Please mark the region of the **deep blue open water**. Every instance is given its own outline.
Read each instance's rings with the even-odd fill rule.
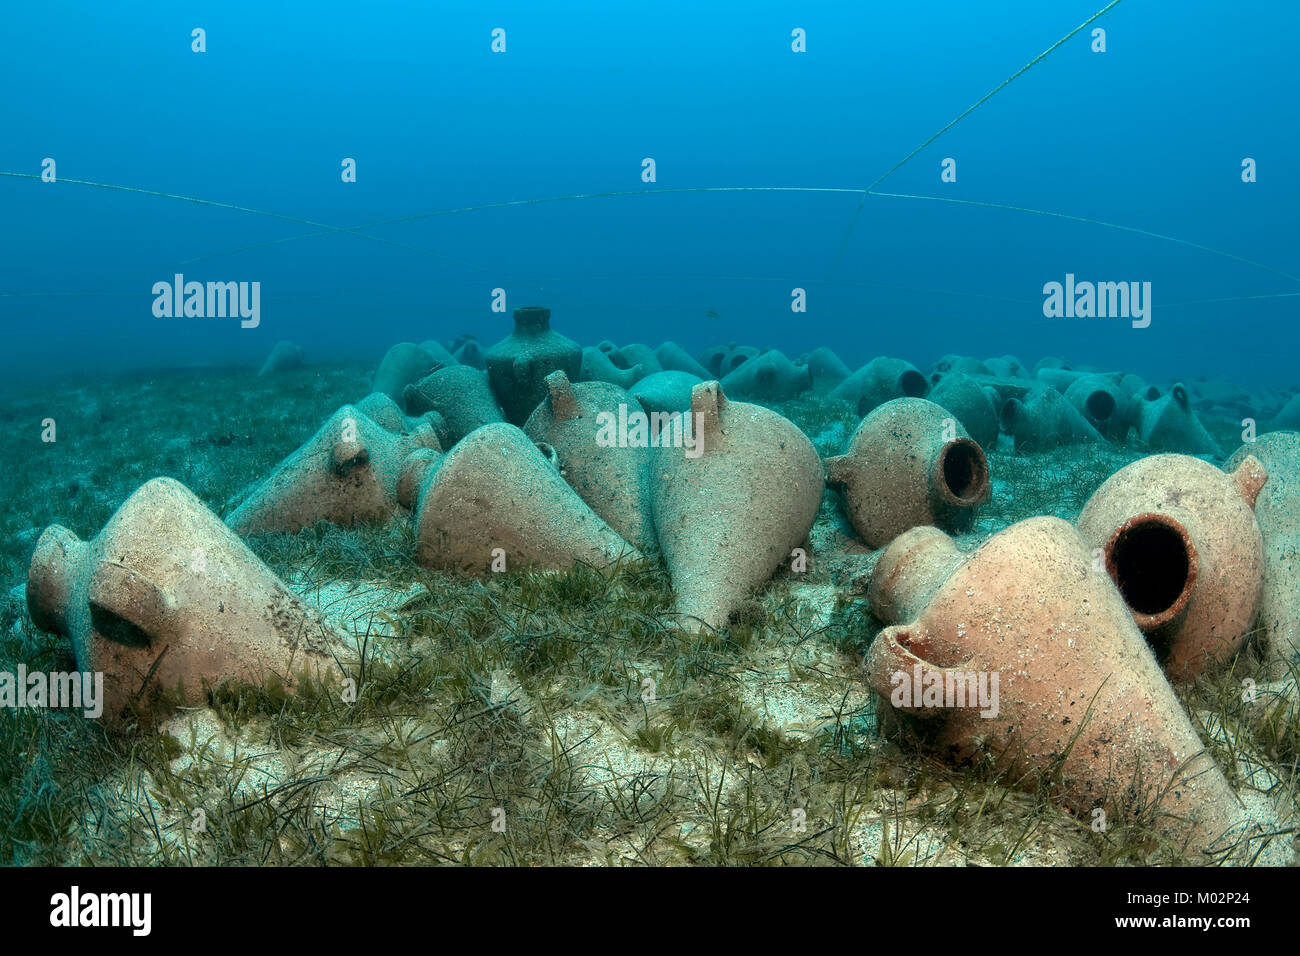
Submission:
[[[492,289],[505,289],[508,305],[549,305],[556,329],[583,343],[678,340],[693,350],[730,339],[797,353],[829,344],[853,367],[875,354],[901,355],[925,369],[940,353],[1016,354],[1028,365],[1047,353],[1160,381],[1221,373],[1242,383],[1293,383],[1300,285],[1300,139],[1293,57],[1300,7],[1266,0],[1124,0],[898,167],[921,144],[1103,6],[1103,0],[905,3],[459,2],[275,3],[12,3],[0,39],[0,172],[0,217],[0,363],[7,378],[70,372],[101,375],[136,366],[257,363],[279,338],[303,342],[312,360],[377,359],[392,342],[473,333],[488,345],[510,331],[509,313],[492,312]],[[152,287],[181,273],[187,281],[260,282],[259,325],[218,318],[154,316]],[[1151,319],[1045,317],[1043,285],[1070,274],[1082,281],[1151,283]],[[701,187],[797,187],[797,191],[712,191]],[[791,312],[793,289],[805,290],[806,312]],[[355,160],[356,182],[343,182],[343,160]],[[1242,182],[1244,160],[1255,160],[1256,182]],[[943,160],[955,160],[955,182],[942,181]],[[493,30],[504,30],[505,52],[493,52]],[[1094,28],[1105,29],[1105,52],[1095,52]],[[655,160],[654,182],[643,181],[644,159]],[[56,182],[39,179],[51,158]]]

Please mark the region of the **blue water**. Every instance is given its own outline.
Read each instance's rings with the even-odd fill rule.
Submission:
[[[59,183],[0,176],[0,367],[6,376],[113,372],[134,366],[257,363],[279,338],[303,342],[311,359],[377,359],[391,342],[474,333],[488,345],[510,331],[509,316],[491,312],[492,288],[505,288],[509,305],[550,305],[554,328],[584,343],[677,340],[694,349],[729,339],[799,352],[828,343],[853,366],[876,354],[898,354],[925,368],[941,353],[1064,357],[1162,380],[1220,373],[1244,383],[1292,383],[1300,297],[1242,298],[1300,292],[1300,280],[1148,235],[1006,209],[871,196],[837,192],[664,192],[707,185],[865,188],[956,116],[1103,5],[1105,0],[900,3],[315,3],[209,2],[8,4],[0,37],[0,171],[35,174],[53,157]],[[1187,240],[1299,276],[1300,143],[1294,61],[1300,6],[1259,0],[1126,0],[1095,24],[1107,30],[1107,52],[1092,53],[1089,27],[985,103],[877,186],[884,191],[1013,205],[1109,222]],[[1152,282],[1153,322],[1044,318],[1042,286],[1069,273],[1081,279]],[[192,280],[261,282],[261,325],[246,330],[234,319],[155,318],[151,286],[180,272]],[[361,236],[314,227],[243,211],[67,182],[127,185],[344,227],[480,204],[621,190],[638,195],[480,209],[376,227]],[[1242,158],[1258,160],[1258,182],[1241,182]],[[790,312],[793,288],[807,289],[807,313]],[[957,159],[957,182],[940,182],[943,158]],[[191,52],[192,28],[206,29],[207,52]],[[807,53],[791,52],[792,29],[806,29]],[[343,158],[357,160],[357,182],[340,181]],[[641,182],[642,158],[655,158],[657,182]],[[506,30],[506,53],[491,52],[492,29]]]

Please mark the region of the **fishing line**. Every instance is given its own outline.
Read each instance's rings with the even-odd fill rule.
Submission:
[[[1166,309],[1194,305],[1218,303],[1262,299],[1273,299],[1300,296],[1300,291],[1290,293],[1280,293],[1226,297],[1188,300],[1164,304],[1162,308]]]
[[[337,226],[252,207],[138,187],[92,181],[60,178],[57,182],[140,194],[232,210],[309,226],[324,231],[268,242],[267,244],[336,233],[351,233],[377,241],[385,241],[372,236],[363,235],[360,230],[453,214],[565,201],[634,196],[712,192],[773,192],[862,194],[861,188],[833,187],[765,186],[723,186],[667,187],[650,190],[621,190],[498,201],[467,206],[445,208],[428,212],[397,217],[354,226]],[[0,176],[39,180],[40,174],[0,170]]]
[[[620,190],[552,196],[534,196],[528,199],[507,199],[496,202],[450,207],[351,226],[337,226],[232,203],[228,203],[130,186],[123,186],[83,179],[59,179],[77,185],[147,195],[227,209],[311,226],[323,232],[299,234],[246,245],[184,260],[184,264],[251,249],[342,233],[448,260],[477,269],[485,268],[465,260],[457,260],[430,250],[385,239],[361,231],[407,222],[495,209],[592,199],[615,199],[630,196],[707,193],[814,193],[867,195],[866,191],[843,186],[672,186],[651,190]],[[974,199],[957,199],[950,196],[932,196],[904,193],[886,193],[876,190],[869,194],[886,199],[911,199],[934,203],[951,203],[957,206],[972,206],[1028,213],[1033,215],[1103,226],[1191,248],[1270,272],[1299,283],[1300,278],[1269,265],[1192,241],[1132,226],[1067,213]],[[0,176],[39,180],[39,174],[6,172],[0,169]],[[21,295],[41,295],[45,293],[0,293],[0,297],[11,298]],[[827,278],[822,285],[834,284],[835,280]],[[83,293],[67,293],[75,296]]]
[[[673,187],[651,190],[626,190],[521,199],[449,208],[367,223],[347,229],[340,227],[328,231],[284,237],[211,253],[185,260],[185,264],[209,258],[306,239],[322,237],[342,231],[363,235],[355,230],[368,230],[388,225],[445,216],[500,208],[592,199],[657,195],[667,193],[772,192],[858,194],[867,195],[865,190],[843,187],[758,186],[701,186],[697,187]],[[1297,282],[1300,278],[1263,263],[1187,240],[1138,228],[1087,217],[1002,203],[944,197],[876,191],[869,192],[872,196],[948,203],[1006,210],[1091,224],[1138,234],[1200,250],[1267,271]],[[829,277],[821,284],[834,284],[838,281]]]
[[[561,283],[609,280],[668,281],[675,282],[684,280],[778,282],[785,283],[799,280],[787,277],[705,274],[594,274],[596,275],[527,277],[520,281]],[[1018,305],[1037,305],[1037,300],[1017,299],[967,291],[915,287],[867,280],[850,280],[840,279],[823,283],[830,287],[850,287],[879,288],[936,295],[976,298]],[[141,293],[103,290],[49,291],[0,292],[0,298],[49,297],[138,297]],[[1300,292],[1291,292],[1208,298],[1165,303],[1162,307],[1166,309],[1207,304],[1300,297]],[[300,297],[295,297],[295,301],[305,301]]]
[[[729,192],[769,192],[862,194],[861,188],[835,187],[760,186],[700,186],[696,187],[667,187],[650,190],[640,189],[542,197],[484,203],[469,206],[453,207],[362,224],[351,229],[332,229],[328,232],[303,234],[255,243],[194,258],[187,262],[305,239],[322,237],[337,231],[367,230],[389,225],[404,223],[444,216],[518,206],[547,204],[556,202],[669,194]]]
[[[354,229],[371,229],[390,224],[503,207],[549,203],[564,201],[653,195],[667,193],[750,192],[849,193],[867,194],[863,190],[841,187],[703,186],[667,188],[652,190],[630,190],[525,199],[451,208],[363,224]],[[1191,241],[1131,226],[1071,214],[995,202],[877,191],[870,192],[871,196],[948,203],[1006,210],[1091,224],[1136,234],[1189,247],[1270,272],[1299,283],[1300,278],[1257,261]],[[198,257],[187,262],[258,247],[324,236],[331,232],[320,232],[283,238]],[[839,284],[829,275],[822,285]],[[543,281],[527,279],[522,281]]]
[[[1300,278],[1278,269],[1238,255],[1220,250],[1187,240],[1139,228],[1076,215],[1007,204],[958,198],[882,192],[877,191],[871,194],[880,197],[930,201],[1008,210],[1085,223],[1137,234],[1185,246],[1216,255],[1270,272],[1296,282],[1300,282]]]
[[[138,187],[90,181],[60,178],[55,182],[69,184],[82,185],[105,189],[153,196],[221,208],[332,230],[336,228],[323,223],[273,212],[230,203],[182,195]],[[42,179],[40,174],[6,171],[0,171],[0,176],[15,178],[34,179]]]
[[[536,282],[550,282],[555,284],[614,280],[679,282],[684,280],[693,281],[729,281],[762,282],[799,284],[803,281],[800,277],[714,274],[627,274],[613,273],[557,276],[528,277],[523,281]],[[930,295],[943,295],[968,298],[976,298],[1010,304],[1041,306],[1041,299],[1019,299],[976,292],[911,286],[865,279],[841,279],[823,283],[809,284],[810,288],[833,288],[840,287],[863,288],[878,288]],[[680,310],[680,306],[656,306],[654,307]]]
[[[139,187],[66,179],[62,182],[171,199],[220,208],[307,225],[324,231],[250,244],[229,250],[183,260],[184,265],[225,254],[339,233],[351,234],[376,242],[433,256],[485,271],[484,267],[428,250],[377,237],[362,231],[384,226],[461,213],[565,201],[650,195],[727,192],[857,193],[861,197],[826,278],[828,284],[839,265],[868,195],[944,202],[1009,210],[1093,224],[1183,245],[1246,264],[1300,283],[1300,278],[1261,263],[1193,242],[1137,228],[1080,216],[997,203],[908,194],[878,192],[876,187],[954,126],[1081,31],[1118,5],[1123,0],[1112,0],[1027,63],[911,151],[864,189],[833,187],[776,187],[739,186],[669,187],[651,190],[622,190],[502,201],[449,208],[383,220],[352,227],[341,227],[251,207]],[[40,180],[39,174],[1,171],[0,176]],[[5,298],[29,293],[4,293]]]
[[[222,255],[295,241],[343,233],[452,261],[478,269],[483,267],[429,250],[384,239],[362,231],[389,225],[486,210],[571,201],[673,194],[748,192],[851,194],[868,195],[863,189],[844,187],[771,186],[705,186],[607,191],[500,201],[441,209],[371,222],[351,227],[335,226],[241,205],[141,188],[81,180],[59,180],[67,183],[141,194],[245,212],[250,214],[308,225],[324,231],[279,238],[195,257],[182,261],[187,264]],[[945,203],[1006,210],[1091,224],[1133,233],[1199,250],[1273,273],[1299,283],[1300,277],[1250,259],[1187,240],[1139,228],[1071,214],[1001,203],[957,198],[876,191],[869,192],[873,196]],[[0,171],[0,176],[39,179],[39,174]],[[46,293],[0,293],[0,297],[39,295]],[[837,280],[828,278],[820,284],[837,284]]]
[[[1113,0],[1031,60],[917,147],[867,187],[856,209],[827,275],[828,280],[838,267],[867,198],[877,186],[959,122],[1082,30],[1119,4],[1123,0]]]
[[[7,298],[34,297],[70,297],[93,296],[121,296],[126,297],[138,295],[140,293],[90,290],[91,291],[39,291],[17,292],[0,292],[0,297]]]
[[[738,275],[732,274],[642,274],[611,273],[577,275],[516,277],[509,280],[515,282],[564,284],[602,281],[673,282],[689,281],[799,283],[801,279],[797,277]],[[840,279],[810,287],[817,288],[832,287],[877,288],[914,293],[980,299],[1015,305],[1038,305],[1040,300],[1027,300],[967,291],[909,286],[863,279]],[[87,290],[83,291],[37,291],[0,293],[0,298],[41,297],[138,297],[143,293],[133,292]],[[584,304],[627,309],[626,302],[610,302],[584,298]],[[647,305],[648,309],[684,311],[686,307],[670,305]],[[301,297],[295,297],[295,302],[312,301]],[[315,299],[328,299],[333,298],[324,296]]]
[[[309,226],[323,231],[254,243],[184,260],[178,264],[184,265],[210,258],[288,242],[343,233],[411,251],[419,252],[480,271],[491,271],[486,267],[437,252],[370,235],[365,230],[441,216],[511,207],[600,198],[615,198],[669,193],[678,194],[716,192],[862,193],[861,189],[838,187],[731,186],[669,187],[652,190],[623,190],[500,201],[459,207],[452,207],[382,220],[350,227],[333,225],[247,206],[145,188],[77,179],[59,179],[57,182],[139,194],[225,209]],[[0,170],[0,176],[36,180],[42,179],[40,174]]]
[[[353,234],[382,244],[424,253],[463,266],[478,268],[483,267],[433,251],[366,234],[360,231],[366,226],[340,227],[266,210],[230,203],[138,187],[75,179],[57,179],[57,183],[89,186],[108,190],[134,193],[230,210],[314,227],[325,231],[312,235],[327,235],[339,233]],[[8,171],[0,171],[0,176],[29,179],[42,179],[39,174]],[[185,264],[205,257],[198,257],[181,263]]]

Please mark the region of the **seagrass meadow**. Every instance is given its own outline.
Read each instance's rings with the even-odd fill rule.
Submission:
[[[1293,62],[1300,4],[1244,0],[1023,0],[905,4],[659,1],[652,9],[599,3],[234,0],[195,5],[67,2],[6,9],[0,57],[0,461],[0,863],[21,867],[676,867],[728,866],[1093,868],[1226,867],[1275,891],[1273,867],[1300,866],[1300,242],[1300,100]],[[1149,886],[1073,910],[1071,922],[1148,918],[1161,895]],[[53,868],[50,929],[78,925],[80,888]],[[1057,918],[1002,882],[928,873],[1019,904],[1014,919]],[[156,882],[158,917],[194,925],[167,897],[195,875]],[[1248,925],[1253,912],[1175,914],[1186,925]],[[119,904],[86,881],[88,914]],[[14,883],[45,891],[29,868]]]
[[[255,535],[252,547],[294,590],[356,636],[345,670],[356,682],[355,700],[344,703],[336,686],[223,683],[196,705],[166,706],[138,724],[112,727],[57,710],[0,708],[0,828],[5,862],[27,864],[331,865],[336,864],[1078,865],[1176,863],[1184,854],[1161,835],[1152,806],[1101,832],[1051,799],[1051,769],[1038,778],[1012,779],[981,763],[957,765],[928,752],[886,712],[861,679],[861,656],[876,632],[863,587],[875,554],[857,541],[830,489],[812,528],[806,573],[781,572],[724,628],[701,636],[673,613],[671,583],[653,555],[609,569],[507,572],[474,579],[417,565],[410,518],[349,529],[321,523],[298,534]],[[313,432],[323,413],[367,390],[366,366],[318,366],[260,378],[245,368],[147,372],[5,396],[3,454],[13,465],[0,516],[0,565],[6,590],[1,669],[73,670],[71,646],[33,626],[23,594],[27,565],[40,528],[56,522],[89,536],[142,481],[164,474],[184,483],[218,514]],[[1293,808],[1300,728],[1292,710],[1267,717],[1242,701],[1241,686],[1262,666],[1250,642],[1226,667],[1178,691],[1201,735],[1232,784]],[[1004,444],[988,452],[994,494],[959,543],[964,551],[1013,522],[1044,513],[1072,519],[1105,478],[1146,451],[1138,443],[1080,445],[1041,454],[1018,452]],[[777,405],[827,457],[840,451],[859,419],[852,407],[827,397],[804,397]],[[55,444],[12,438],[35,415],[60,422]],[[1207,426],[1230,446],[1238,423],[1206,415]],[[1253,856],[1293,845],[1290,830],[1257,843]]]

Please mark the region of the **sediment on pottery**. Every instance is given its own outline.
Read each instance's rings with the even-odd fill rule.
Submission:
[[[655,351],[655,355],[664,371],[679,371],[694,375],[702,380],[711,377],[710,371],[702,365],[679,345],[671,341],[665,341]]]
[[[895,537],[879,556],[872,571],[867,590],[870,611],[880,622],[887,624],[900,624],[915,620],[929,603],[934,593],[965,558],[950,536],[934,526],[917,526]]]
[[[708,375],[701,377],[705,379],[719,379],[727,373],[722,370],[722,365],[727,355],[737,347],[737,343],[732,342],[722,345],[716,345],[705,350],[697,356],[699,364],[708,370]]]
[[[913,620],[887,627],[873,641],[864,664],[868,682],[896,711],[914,717],[938,752],[961,761],[987,761],[1013,780],[1041,779],[1065,807],[1086,818],[1101,807],[1111,820],[1130,819],[1150,808],[1155,825],[1174,846],[1207,863],[1240,849],[1243,836],[1254,833],[1225,777],[1205,748],[1109,576],[1094,570],[1092,550],[1071,525],[1051,516],[1020,521],[993,536],[952,571]],[[952,556],[933,534],[918,532],[912,548],[940,547],[939,567]],[[896,575],[898,563],[880,564],[877,574]],[[904,563],[915,567],[928,561],[912,552]],[[942,689],[937,695],[925,694],[924,687]]]
[[[392,432],[407,431],[412,420],[394,400],[382,392],[373,392],[354,403],[356,409],[386,429]]]
[[[1246,455],[1231,476],[1203,460],[1184,455],[1162,454],[1140,459],[1114,473],[1086,503],[1076,523],[1085,541],[1100,551],[1106,571],[1115,582],[1139,627],[1147,635],[1170,678],[1183,683],[1230,660],[1239,651],[1255,619],[1260,600],[1264,571],[1264,545],[1253,507],[1269,476],[1257,459]]]
[[[877,357],[853,373],[831,392],[833,396],[850,403],[857,413],[864,416],[881,404],[900,397],[921,398],[928,393],[929,383],[923,374],[912,365],[904,360],[886,357]]]
[[[638,365],[628,369],[622,369],[612,363],[606,353],[598,348],[588,347],[583,349],[579,381],[603,381],[627,389],[644,376],[644,370]]]
[[[1043,451],[1064,445],[1104,441],[1103,436],[1055,389],[1042,384],[1032,387],[1020,397],[1007,398],[1003,403],[1000,414],[1000,429],[1013,437],[1016,451]]]
[[[722,387],[727,394],[735,398],[775,403],[795,398],[812,387],[812,379],[807,367],[796,366],[780,351],[772,349],[744,363],[721,380]]]
[[[633,343],[614,349],[608,353],[608,358],[616,367],[628,370],[639,367],[643,376],[653,374],[664,370],[654,351],[647,345],[640,343]]]
[[[425,480],[430,470],[436,466],[443,456],[444,452],[431,448],[416,448],[403,462],[396,488],[397,500],[402,507],[413,512],[417,510],[419,495],[425,484]]]
[[[701,380],[690,373],[675,371],[662,371],[642,378],[631,387],[630,391],[646,412],[671,412],[683,413],[689,410],[692,390]]]
[[[996,447],[999,430],[999,410],[995,392],[979,384],[975,379],[964,373],[954,371],[943,375],[927,395],[927,399],[944,408],[960,422],[972,438],[986,451]]]
[[[1084,371],[1046,366],[1036,370],[1033,377],[1036,381],[1054,389],[1064,395],[1076,381],[1092,374]]]
[[[930,367],[930,375],[927,379],[932,390],[948,377],[992,377],[993,374],[983,362],[968,355],[945,355]]]
[[[403,393],[406,386],[419,380],[439,365],[436,359],[414,343],[402,342],[392,346],[384,356],[375,375],[371,388],[371,392],[380,392],[387,395],[400,405],[404,402]]]
[[[835,352],[826,346],[821,346],[808,353],[799,364],[806,365],[812,384],[812,389],[817,392],[831,391],[849,377],[851,371]]]
[[[533,412],[522,430],[536,443],[544,443],[553,449],[564,479],[593,511],[630,543],[644,552],[656,546],[650,495],[652,441],[651,426],[655,425],[637,400],[625,390],[604,382],[571,383],[559,370],[547,377],[548,395]]]
[[[989,376],[993,374],[986,364],[980,359],[968,356],[948,354],[943,356],[931,366],[929,380],[932,385],[936,384],[946,376],[951,375],[966,375],[971,376],[980,375]]]
[[[1224,465],[1224,471],[1235,474],[1248,458],[1255,457],[1270,475],[1257,496],[1254,511],[1264,544],[1263,583],[1256,622],[1263,642],[1266,677],[1272,680],[1287,680],[1294,698],[1297,684],[1291,680],[1293,669],[1300,669],[1300,433],[1287,431],[1263,434],[1238,449]]]
[[[258,682],[274,676],[291,691],[304,673],[325,681],[342,675],[335,657],[346,649],[347,639],[324,620],[319,611],[302,601],[184,486],[170,478],[157,478],[136,489],[93,539],[82,541],[66,528],[51,525],[40,538],[31,561],[26,597],[36,626],[70,638],[80,671],[103,674],[103,717],[108,720],[153,710],[162,693],[175,694],[181,705],[201,703],[206,689],[228,679]]]
[[[458,365],[439,369],[407,388],[404,393],[407,408],[414,414],[437,412],[444,421],[450,440],[447,444],[453,444],[474,430],[487,424],[504,421],[504,415],[482,371],[467,365]]]
[[[580,563],[601,567],[641,555],[593,511],[565,481],[556,467],[523,431],[512,425],[497,422],[475,430],[434,463],[416,463],[423,475],[410,475],[410,482],[420,479],[416,519],[416,561],[427,568],[457,570],[478,575],[525,568],[565,569]]]
[[[1130,404],[1128,397],[1113,377],[1095,374],[1085,374],[1075,379],[1063,393],[1066,401],[1099,432],[1107,438],[1117,441],[1123,441],[1127,435],[1131,422],[1128,416]]]
[[[1030,374],[1016,357],[1011,355],[1003,355],[1003,356],[985,359],[984,364],[995,377],[1010,378],[1019,378],[1026,379],[1031,378]]]
[[[1145,394],[1150,385],[1142,377],[1132,373],[1124,373],[1119,380],[1119,386],[1124,393],[1131,398],[1134,394]]]
[[[468,338],[452,350],[453,357],[459,363],[481,370],[486,369],[486,353],[482,346],[472,338]]]
[[[907,529],[930,524],[951,530],[965,530],[972,525],[977,508],[989,500],[991,489],[988,466],[984,452],[949,411],[926,399],[906,398],[886,402],[866,417],[852,436],[845,454],[826,460],[828,483],[841,488],[846,512],[855,530],[869,547],[881,548]]]
[[[1209,433],[1191,407],[1189,394],[1184,384],[1176,383],[1167,394],[1160,395],[1156,389],[1151,388],[1131,400],[1128,415],[1145,445],[1152,450],[1223,457],[1223,453],[1217,442]]]
[[[571,381],[580,378],[583,351],[576,343],[550,328],[551,311],[547,308],[530,306],[514,309],[515,326],[512,333],[491,347],[485,355],[489,384],[508,422],[521,425],[546,394],[545,377],[555,370],[562,370]]]
[[[759,349],[755,347],[730,343],[723,354],[717,358],[715,370],[713,361],[705,363],[712,373],[714,377],[720,380],[738,368],[747,361],[761,354]]]
[[[656,534],[673,583],[678,614],[689,627],[723,628],[732,613],[783,564],[793,563],[793,551],[805,542],[820,506],[824,477],[821,462],[809,439],[790,421],[761,406],[729,400],[716,380],[695,385],[690,408],[692,442],[656,449],[652,459],[652,493]]]
[[[425,423],[409,434],[395,434],[374,421],[351,404],[336,411],[310,440],[280,463],[266,480],[259,484],[227,519],[227,524],[239,535],[273,532],[296,532],[323,520],[343,527],[391,519],[399,510],[396,488],[404,459],[418,447],[440,449],[440,444],[430,425]]]
[[[383,393],[375,392],[368,395],[354,404],[358,410],[387,430],[394,433],[413,433],[426,423],[437,436],[440,448],[450,447],[452,441],[450,429],[445,420],[437,411],[429,410],[417,415],[409,416],[405,415],[397,403]]]
[[[439,365],[448,366],[459,364],[453,353],[438,341],[430,339],[418,343],[419,347],[431,356]]]

